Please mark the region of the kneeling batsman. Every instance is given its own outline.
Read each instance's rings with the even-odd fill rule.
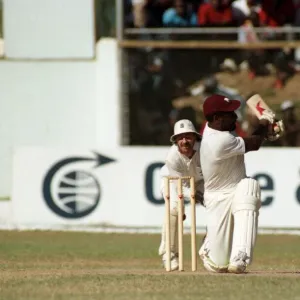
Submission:
[[[249,137],[241,138],[234,134],[237,118],[235,111],[240,107],[240,100],[231,100],[224,96],[215,94],[206,99],[203,106],[203,112],[207,122],[203,135],[200,151],[200,158],[204,181],[204,203],[207,213],[207,235],[199,252],[205,268],[212,272],[220,272],[243,273],[252,260],[257,232],[259,211],[261,204],[261,191],[258,182],[254,179],[247,177],[244,159],[244,153],[258,150],[265,139],[274,140],[280,137],[283,132],[282,122],[276,121],[273,113],[268,109],[262,109],[258,103],[257,107],[262,110],[259,116],[259,126]]]

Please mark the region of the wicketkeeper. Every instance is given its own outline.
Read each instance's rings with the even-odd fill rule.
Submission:
[[[192,176],[195,178],[196,202],[203,203],[203,179],[200,164],[200,157],[199,152],[201,136],[195,129],[195,128],[191,121],[184,119],[176,122],[174,126],[174,133],[171,137],[170,140],[173,144],[170,149],[165,160],[165,164],[161,170],[161,190],[165,199],[164,176],[172,176],[177,177],[188,176]],[[177,182],[173,180],[170,183],[170,204],[171,208],[170,217],[171,254],[171,270],[178,270],[178,247],[177,243],[178,239],[177,235],[178,221],[178,215],[177,206],[178,202],[177,187]],[[159,249],[159,255],[161,255],[164,267],[166,267],[165,231],[165,227],[163,225],[161,243]],[[189,182],[183,181],[183,195],[188,199],[190,192]]]

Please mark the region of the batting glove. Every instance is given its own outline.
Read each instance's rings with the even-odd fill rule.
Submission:
[[[275,120],[275,115],[272,111],[268,110],[264,110],[262,113],[262,114],[259,119],[261,120],[263,119],[267,120],[270,124],[273,124]]]
[[[275,141],[279,139],[284,133],[285,129],[284,130],[284,125],[282,120],[280,120],[272,124],[271,131],[267,136],[266,139],[269,141]]]

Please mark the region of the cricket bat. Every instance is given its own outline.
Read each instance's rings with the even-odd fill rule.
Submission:
[[[267,104],[262,98],[259,94],[254,94],[256,95],[251,96],[246,102],[249,107],[255,115],[256,115],[259,119],[262,114],[264,110],[268,110],[273,112]]]
[[[246,102],[249,107],[252,111],[259,119],[264,110],[268,110],[274,113],[275,115],[275,113],[267,104],[262,98],[259,94],[254,94],[256,95],[251,96]],[[280,131],[280,129],[277,124],[276,121],[278,121],[276,118],[275,121],[272,126],[273,127],[273,131],[276,133]]]

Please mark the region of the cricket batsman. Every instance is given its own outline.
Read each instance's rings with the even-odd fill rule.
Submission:
[[[246,176],[244,154],[250,151],[255,151],[259,149],[265,138],[273,141],[281,136],[283,132],[282,121],[276,122],[274,112],[265,109],[259,119],[259,126],[251,136],[243,138],[233,135],[237,118],[235,111],[240,107],[240,100],[231,100],[223,96],[215,94],[206,99],[203,106],[203,112],[207,122],[202,138],[200,152],[200,159],[204,181],[204,203],[207,213],[207,235],[199,251],[200,256],[206,269],[212,272],[244,273],[251,262],[257,233],[259,211],[261,204],[261,192],[259,183],[255,180]],[[276,134],[269,131],[276,126]]]
[[[174,126],[174,133],[169,140],[173,143],[166,157],[164,165],[161,170],[161,191],[165,200],[164,190],[165,191],[164,183],[165,185],[164,176],[170,176],[178,177],[187,176],[192,176],[195,178],[196,200],[197,203],[203,203],[203,179],[200,164],[200,157],[199,153],[201,137],[190,120],[184,119],[176,122]],[[177,187],[177,182],[173,179],[170,183],[170,225],[171,247],[171,270],[173,271],[178,269],[178,246],[177,241],[178,215],[177,206],[178,202]],[[158,254],[161,255],[164,267],[166,268],[166,256],[165,241],[166,237],[165,230],[165,226],[162,227],[162,236]],[[189,182],[183,181],[183,195],[188,198],[190,194],[190,189]]]

